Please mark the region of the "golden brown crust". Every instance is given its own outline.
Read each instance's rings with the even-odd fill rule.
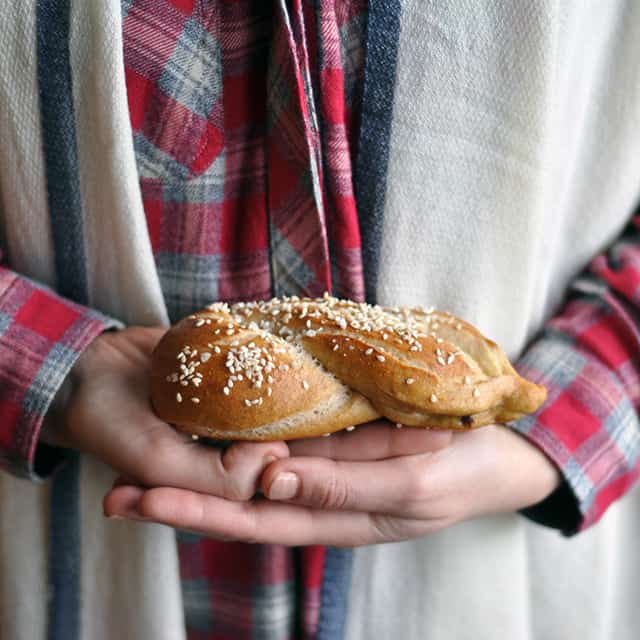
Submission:
[[[156,414],[183,431],[204,437],[255,440],[292,439],[329,433],[383,416],[408,426],[465,429],[517,419],[539,408],[546,396],[545,389],[524,379],[514,370],[503,351],[471,325],[449,314],[418,308],[382,308],[328,297],[316,300],[292,298],[234,305],[216,304],[177,323],[158,344],[152,358],[151,397]]]

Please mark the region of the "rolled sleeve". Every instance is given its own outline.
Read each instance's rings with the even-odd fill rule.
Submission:
[[[40,469],[51,470],[55,465],[49,454],[45,464],[35,466],[36,447],[44,416],[76,360],[88,345],[105,330],[122,326],[118,321],[65,299],[48,289],[7,269],[0,268],[0,467],[16,475],[33,479],[40,478]]]
[[[518,364],[517,369],[528,378],[546,386],[549,394],[546,402],[537,413],[511,425],[539,447],[561,470],[566,483],[550,499],[523,513],[536,521],[559,528],[569,535],[585,529],[598,521],[611,503],[624,494],[638,479],[640,452],[640,425],[630,392],[629,372],[634,355],[632,345],[625,342],[620,333],[616,314],[596,302],[575,302],[570,305],[559,321],[534,342]],[[558,498],[560,494],[566,497],[561,503]],[[570,324],[576,330],[567,332]]]

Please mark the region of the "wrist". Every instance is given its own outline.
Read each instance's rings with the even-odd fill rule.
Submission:
[[[519,461],[521,475],[526,481],[528,486],[525,492],[525,499],[520,508],[525,508],[538,503],[542,501],[555,492],[562,482],[562,472],[553,460],[540,448],[532,441],[522,434],[509,428],[510,435],[522,443],[525,454]]]
[[[79,356],[68,373],[53,399],[45,415],[39,437],[39,441],[52,446],[69,448],[72,446],[67,433],[68,420],[67,416],[69,407],[86,373],[94,367],[98,343],[104,334],[101,334],[94,339]]]

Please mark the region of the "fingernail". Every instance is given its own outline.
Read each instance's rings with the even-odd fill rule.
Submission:
[[[293,498],[296,494],[300,484],[298,476],[296,474],[289,472],[284,472],[277,475],[271,484],[268,491],[268,497],[273,500],[284,500]]]

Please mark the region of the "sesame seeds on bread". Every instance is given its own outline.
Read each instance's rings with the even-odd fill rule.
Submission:
[[[482,336],[474,327],[449,314],[421,308],[384,308],[326,296],[320,299],[288,298],[231,305],[217,303],[176,323],[161,340],[152,356],[151,401],[158,416],[191,435],[211,438],[257,440],[293,439],[327,434],[382,417],[404,426],[464,429],[517,419],[539,408],[546,396],[545,390],[518,375],[499,346]]]

